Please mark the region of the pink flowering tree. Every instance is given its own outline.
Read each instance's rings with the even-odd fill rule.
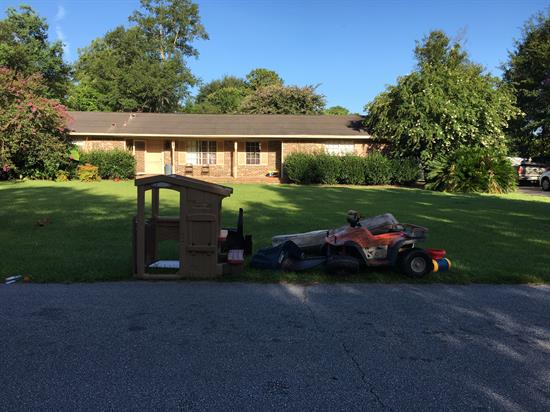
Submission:
[[[66,168],[70,161],[67,153],[70,145],[67,125],[70,117],[65,107],[55,100],[45,98],[47,88],[40,75],[32,75],[27,77],[17,74],[14,70],[0,67],[0,173],[39,179],[50,179],[55,177],[58,171]]]

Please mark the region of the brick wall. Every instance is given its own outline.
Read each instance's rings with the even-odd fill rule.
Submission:
[[[261,165],[246,165],[246,140],[238,140],[237,177],[263,177],[270,171],[275,170],[281,171],[282,154],[286,157],[289,153],[300,152],[325,152],[325,142],[321,141],[312,142],[311,140],[286,140],[282,143],[277,140],[268,141],[261,140],[262,153],[261,154]],[[216,140],[217,151],[216,156],[218,164],[208,166],[208,175],[214,177],[232,177],[232,170],[234,151],[234,140]],[[188,140],[184,139],[176,140],[174,159],[171,158],[171,144],[165,144],[163,138],[163,155],[165,164],[174,163],[174,172],[183,175],[186,171],[186,156]],[[101,150],[126,149],[125,139],[120,139],[93,137],[84,141],[82,147],[86,150]],[[356,154],[366,156],[371,150],[382,150],[386,149],[385,145],[368,142],[351,140],[347,142],[354,143]],[[145,147],[137,141],[134,141],[134,147],[138,173],[145,171],[145,157],[144,153]],[[200,177],[205,175],[206,170],[200,165],[194,165],[192,176]]]

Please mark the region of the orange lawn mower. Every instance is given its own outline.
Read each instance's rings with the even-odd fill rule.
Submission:
[[[331,273],[356,273],[361,269],[369,267],[386,266],[393,266],[406,276],[420,278],[433,271],[444,271],[450,269],[451,263],[445,256],[447,251],[440,249],[425,249],[417,247],[417,243],[425,241],[427,236],[428,228],[411,224],[391,223],[370,228],[361,226],[360,213],[350,210],[347,216],[349,225],[334,231],[326,237],[324,251],[327,257],[326,268]]]

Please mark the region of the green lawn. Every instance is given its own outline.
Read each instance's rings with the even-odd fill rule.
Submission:
[[[223,202],[224,226],[235,226],[238,207],[245,208],[245,231],[253,235],[255,248],[268,245],[272,235],[340,226],[348,209],[356,209],[369,216],[391,211],[400,221],[426,226],[430,229],[428,246],[446,249],[453,264],[453,271],[442,274],[431,274],[424,281],[449,282],[550,282],[550,199],[518,194],[498,196],[476,195],[451,195],[420,190],[385,187],[327,187],[280,185],[234,185],[234,194]],[[0,182],[0,243],[0,278],[15,274],[30,275],[33,281],[81,281],[131,279],[131,219],[136,209],[136,193],[133,182],[103,182],[97,183],[28,181],[30,182]],[[236,280],[313,282],[334,280],[400,282],[410,280],[388,270],[365,273],[359,276],[336,279],[319,272],[303,274],[280,274],[247,269],[243,275],[225,279]],[[174,215],[177,205],[175,192],[165,191],[161,196],[161,212]],[[51,223],[42,227],[36,224],[39,219],[50,219]]]

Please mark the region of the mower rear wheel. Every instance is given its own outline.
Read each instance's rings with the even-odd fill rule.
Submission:
[[[359,261],[355,257],[343,255],[334,255],[327,258],[326,268],[329,273],[337,275],[341,275],[354,274],[358,272],[360,267]]]
[[[397,266],[400,271],[407,276],[415,278],[421,278],[433,270],[433,263],[430,255],[422,249],[418,248],[412,248],[402,252],[398,255]]]

